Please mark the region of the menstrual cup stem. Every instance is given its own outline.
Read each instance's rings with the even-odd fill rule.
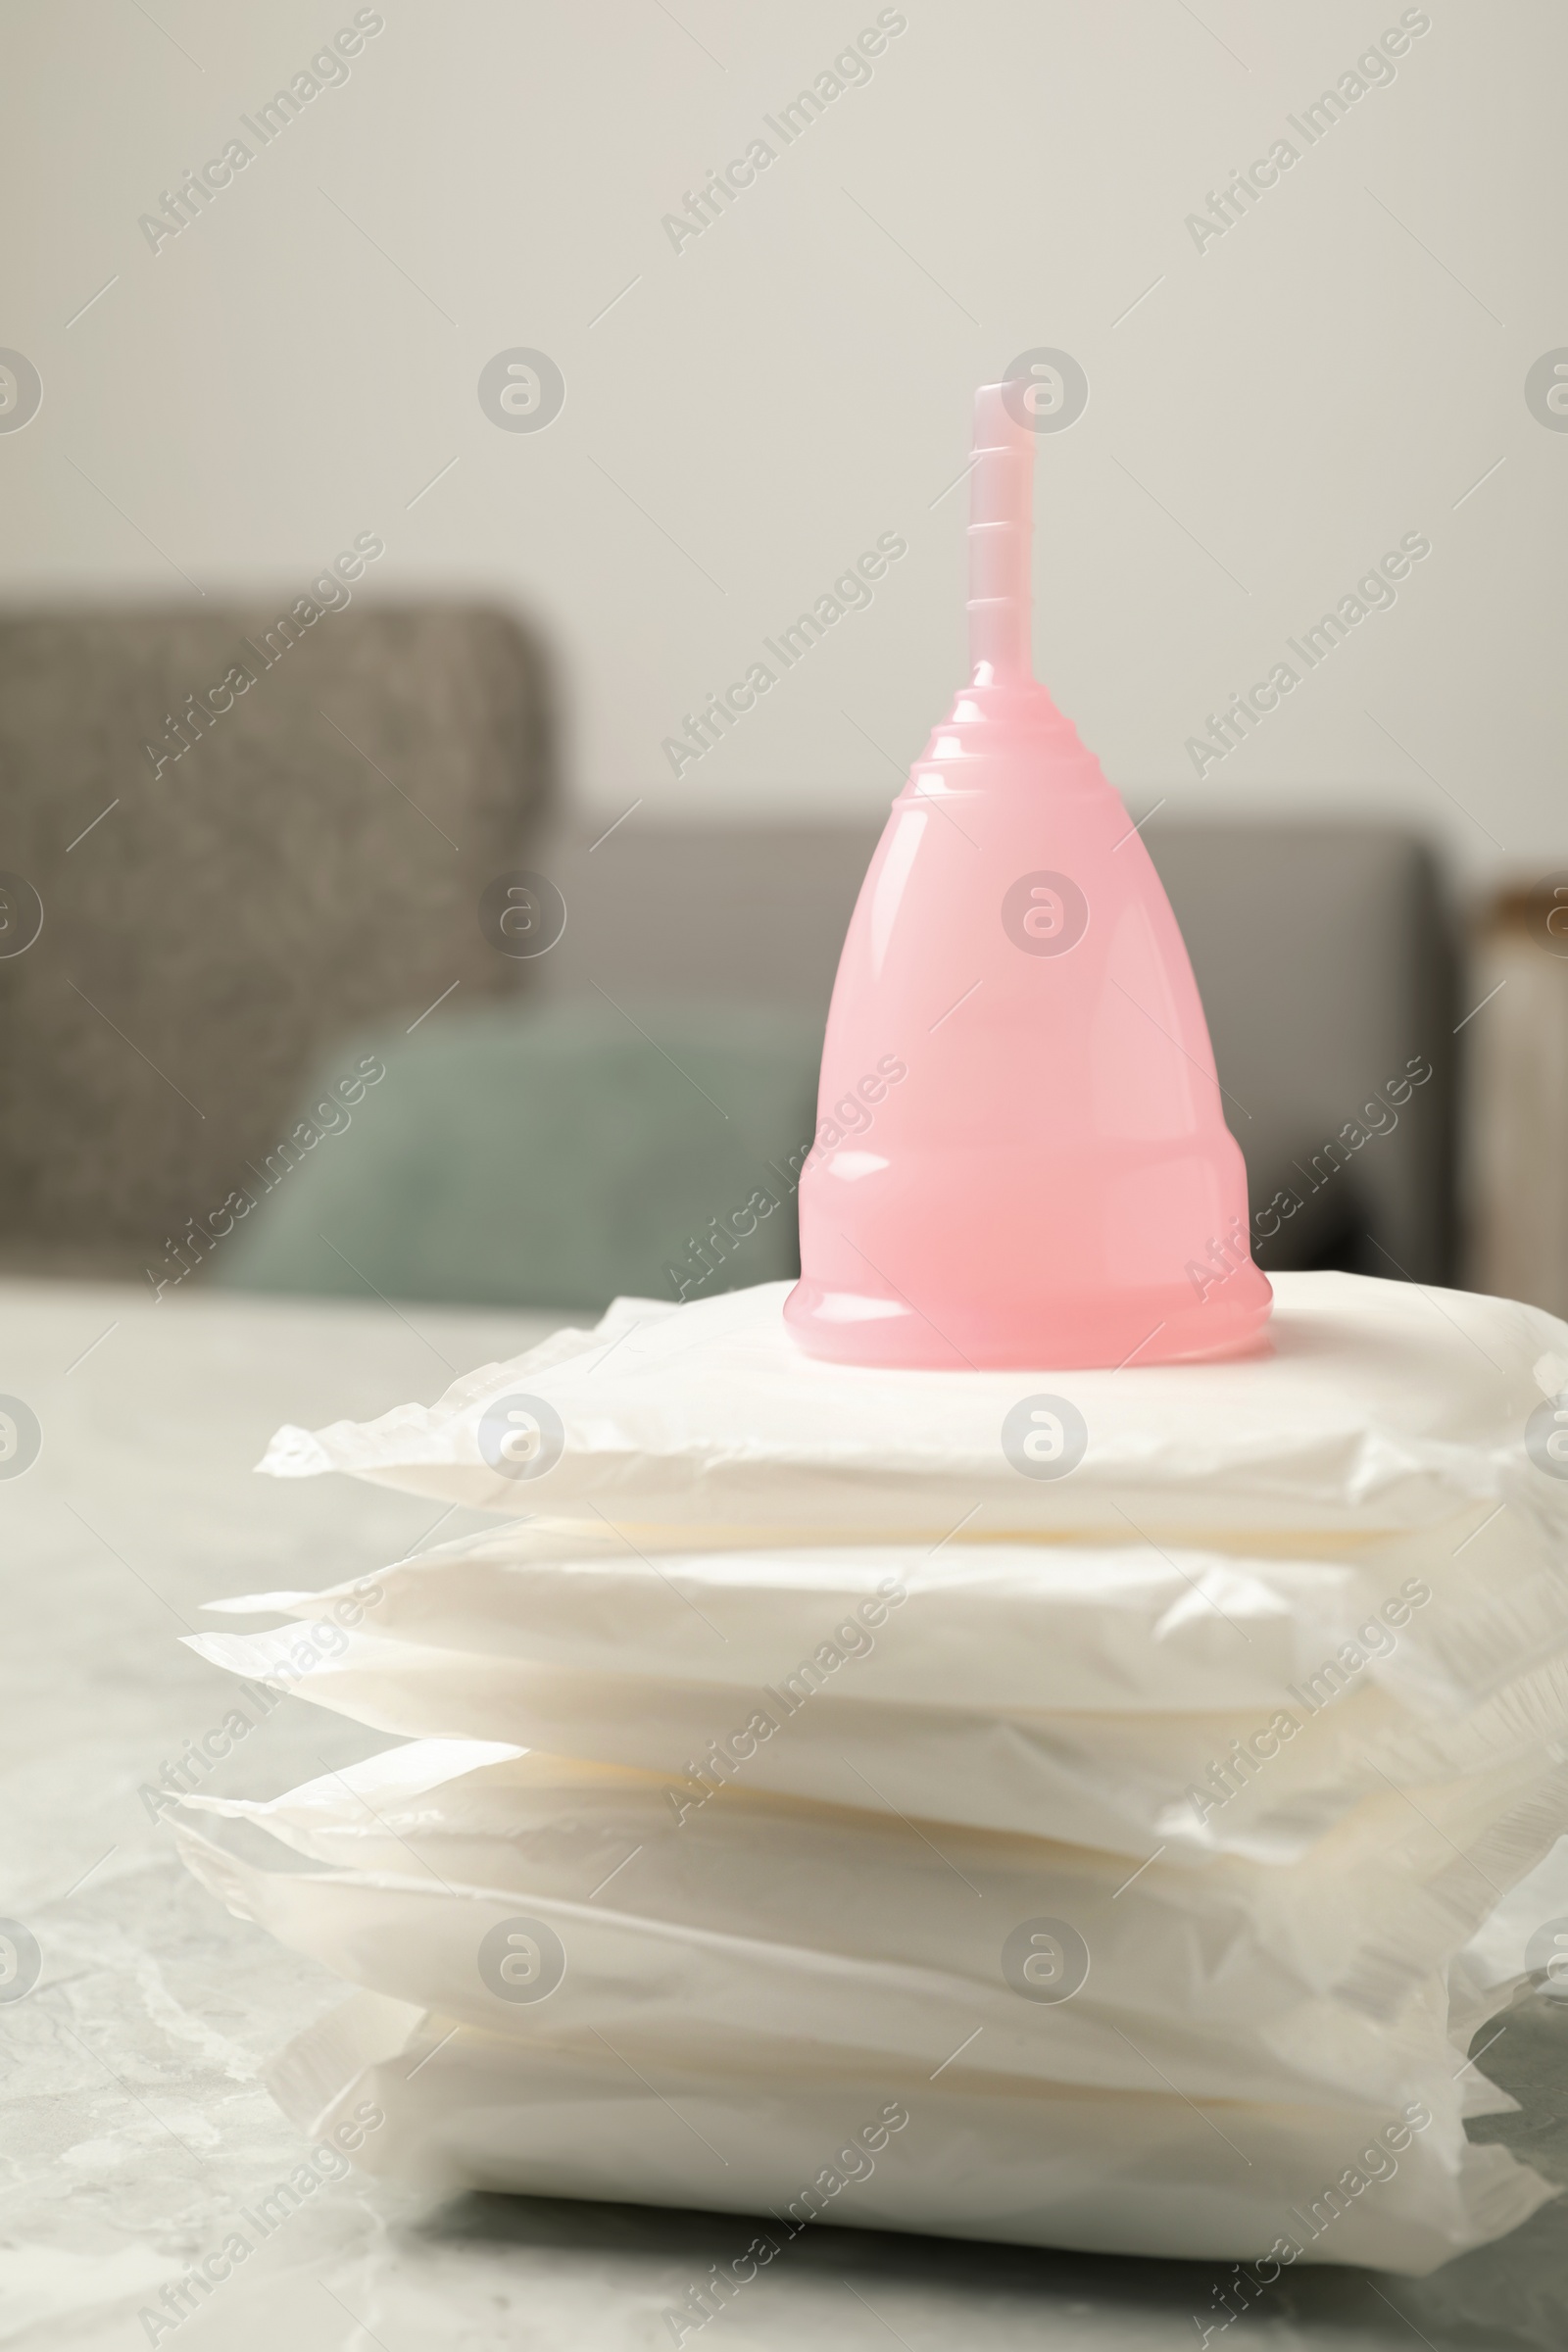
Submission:
[[[990,385],[977,391],[974,416],[974,463],[970,477],[968,623],[972,683],[1012,683],[1032,680],[1031,628],[1031,574],[1033,434],[1012,416],[1003,394],[1020,397],[1018,388]]]

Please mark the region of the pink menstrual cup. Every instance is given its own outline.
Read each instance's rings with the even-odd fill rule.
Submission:
[[[1021,385],[979,390],[969,532],[971,682],[937,728],[894,807],[850,921],[826,1029],[815,1140],[800,1185],[802,1277],[783,1310],[797,1342],[813,1356],[912,1368],[1091,1368],[1216,1358],[1257,1348],[1271,1307],[1271,1287],[1250,1256],[1245,1162],[1225,1124],[1205,1018],[1179,928],[1143,842],[1096,760],[1033,676],[1030,650],[1031,433]]]

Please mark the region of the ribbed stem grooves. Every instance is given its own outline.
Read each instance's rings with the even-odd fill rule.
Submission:
[[[968,615],[971,673],[975,683],[1008,683],[1032,679],[1031,627],[1031,571],[1033,434],[1009,413],[1004,395],[1008,386],[982,386],[976,394],[974,428],[975,463],[970,473],[969,572]]]

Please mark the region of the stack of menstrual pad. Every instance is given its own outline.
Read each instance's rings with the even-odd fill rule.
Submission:
[[[1278,1278],[1272,1354],[1248,1361],[1071,1374],[876,1372],[804,1358],[782,1326],[782,1284],[677,1308],[638,1300],[371,1425],[280,1433],[263,1467],[288,1477],[334,1469],[504,1515],[494,1528],[352,1582],[224,1605],[285,1618],[275,1631],[197,1637],[204,1656],[413,1741],[269,1803],[191,1798],[180,1831],[189,1862],[227,1903],[364,1989],[282,2057],[274,2081],[284,2106],[317,2133],[370,2097],[385,2117],[358,2161],[444,2182],[765,2214],[768,2243],[812,2220],[1091,2249],[1284,2265],[1305,2259],[1421,2271],[1515,2226],[1553,2192],[1500,2148],[1469,2143],[1463,2121],[1509,2106],[1464,2052],[1531,1965],[1488,1930],[1500,1904],[1549,1906],[1552,1845],[1568,1823],[1567,1328],[1499,1300],[1315,1273]],[[285,1848],[264,1869],[231,1822],[262,1824]]]

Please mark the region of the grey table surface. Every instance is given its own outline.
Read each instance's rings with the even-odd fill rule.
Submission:
[[[0,1478],[0,1914],[24,1923],[42,1948],[42,1974],[26,1998],[0,2003],[0,2344],[84,2352],[172,2340],[137,2316],[305,2153],[260,2079],[271,2054],[343,1996],[331,1977],[222,1911],[187,1876],[140,1791],[223,1711],[224,1677],[180,1645],[208,1598],[250,1591],[317,1587],[418,1548],[437,1535],[432,1504],[341,1479],[276,1484],[251,1470],[276,1425],[368,1417],[526,1345],[562,1318],[271,1300],[20,1282],[0,1285],[0,1389],[37,1413],[43,1449],[24,1475]],[[1221,2334],[1215,2298],[1227,2266],[1090,2258],[824,2228],[810,2230],[702,2332],[715,2352],[818,2344],[837,2352],[1163,2351],[1245,2338],[1271,2347],[1483,2346],[1491,2352],[1558,2352],[1568,2340],[1568,2203],[1557,2200],[1513,2235],[1420,2281],[1325,2268],[1293,2272]],[[176,2330],[181,2350],[455,2351],[639,2352],[676,2340],[665,2313],[734,2245],[734,2217],[519,2198],[430,2199],[354,2175],[299,2210]],[[1478,2125],[1568,2185],[1568,2004],[1529,1995],[1512,2009],[1486,2066],[1521,2102],[1521,2113]],[[386,1744],[383,1738],[290,1697],[205,1784],[216,1792],[269,1794]],[[443,1541],[469,1522],[461,1512],[440,1524]]]

